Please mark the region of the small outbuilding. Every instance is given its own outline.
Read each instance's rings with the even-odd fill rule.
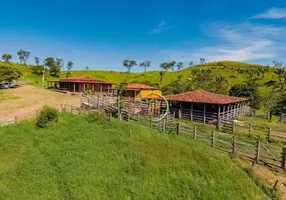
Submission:
[[[110,92],[112,87],[113,83],[98,79],[84,76],[79,76],[75,77],[63,78],[59,80],[52,80],[48,81],[48,88],[51,89],[55,89],[72,92],[83,92],[89,90],[93,91],[94,92]]]
[[[125,97],[128,97],[138,99],[142,99],[154,97],[162,94],[162,91],[152,86],[146,85],[147,84],[136,83],[133,83],[126,85],[123,91],[123,94],[121,94]],[[118,93],[118,89],[113,89],[116,90],[117,90]]]
[[[236,97],[218,94],[202,90],[198,90],[174,95],[169,95],[165,96],[169,103],[171,112],[175,112],[177,117],[181,119],[186,119],[197,122],[203,123],[216,124],[219,126],[222,122],[227,121],[239,116],[245,115],[249,111],[249,107],[247,105],[247,98]]]

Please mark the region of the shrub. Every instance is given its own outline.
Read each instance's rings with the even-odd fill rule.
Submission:
[[[105,118],[98,113],[96,112],[90,112],[87,116],[87,121],[90,123],[96,122],[100,124],[104,124],[106,122]]]
[[[58,119],[58,110],[55,108],[50,107],[46,106],[44,106],[44,107],[40,112],[37,118],[37,123],[36,123],[38,127],[42,128],[46,127],[49,123],[56,122]]]

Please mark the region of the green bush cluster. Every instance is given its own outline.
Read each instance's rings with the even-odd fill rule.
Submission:
[[[58,110],[55,108],[50,107],[48,106],[44,106],[44,108],[42,109],[37,117],[37,121],[36,123],[38,127],[43,128],[47,126],[49,124],[53,122],[57,122],[58,120]]]
[[[87,121],[90,123],[96,122],[103,121],[103,117],[99,114],[96,112],[92,112],[88,113],[87,117]]]

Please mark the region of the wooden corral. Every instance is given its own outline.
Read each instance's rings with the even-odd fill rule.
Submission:
[[[247,99],[238,97],[233,97],[200,90],[196,91],[188,92],[175,95],[169,95],[165,96],[169,103],[171,112],[175,112],[177,118],[182,119],[190,120],[196,122],[207,124],[213,124],[217,125],[218,130],[225,122],[235,119],[235,118],[246,114],[249,112],[249,108],[246,103]]]

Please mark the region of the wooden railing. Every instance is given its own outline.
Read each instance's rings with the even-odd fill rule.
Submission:
[[[201,141],[207,144],[216,149],[230,154],[234,154],[238,156],[253,160],[258,163],[262,163],[270,167],[278,170],[281,169],[286,170],[286,149],[278,146],[265,143],[259,141],[251,140],[243,138],[233,135],[224,134],[219,132],[208,132],[201,130],[196,127],[189,126],[185,126],[178,124],[177,127],[177,135],[190,135],[193,139]]]

